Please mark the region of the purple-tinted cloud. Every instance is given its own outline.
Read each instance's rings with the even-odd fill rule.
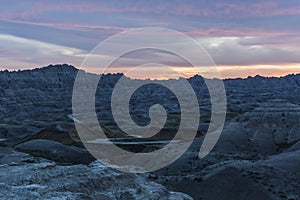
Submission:
[[[241,1],[211,1],[211,2],[202,0],[198,1],[148,1],[144,0],[138,1],[114,1],[74,1],[68,2],[56,1],[46,2],[28,1],[24,2],[20,5],[29,8],[35,8],[30,10],[22,10],[21,12],[15,13],[3,12],[7,15],[11,17],[29,18],[47,12],[57,12],[55,11],[63,12],[86,13],[96,12],[107,13],[126,13],[149,14],[169,15],[186,16],[195,16],[214,17],[227,16],[231,18],[236,17],[247,17],[251,16],[256,17],[265,17],[287,15],[300,15],[300,6],[296,0],[292,0],[288,2],[276,1],[247,1],[249,2]],[[11,10],[19,10],[18,7]],[[11,0],[10,3],[14,3]]]

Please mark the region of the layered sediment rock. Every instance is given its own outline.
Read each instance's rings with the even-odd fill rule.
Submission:
[[[251,112],[248,112],[243,115],[237,117],[225,127],[219,142],[216,148],[217,150],[226,152],[231,151],[254,151],[260,154],[270,154],[279,152],[291,146],[300,140],[300,106],[287,102],[286,100],[274,100],[261,104]]]

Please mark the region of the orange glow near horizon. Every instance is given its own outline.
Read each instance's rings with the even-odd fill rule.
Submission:
[[[249,76],[254,76],[258,75],[266,77],[279,77],[284,76],[290,74],[296,74],[300,73],[300,63],[294,63],[296,64],[273,65],[264,65],[242,66],[217,66],[217,70],[219,71],[220,75],[217,77],[214,75],[209,75],[209,67],[198,68],[204,71],[204,74],[189,66],[186,67],[182,66],[178,66],[172,67],[172,71],[165,71],[158,68],[151,68],[145,69],[143,73],[128,73],[133,67],[118,67],[108,68],[104,73],[123,73],[127,76],[131,78],[142,79],[149,79],[147,78],[154,79],[162,80],[169,79],[176,79],[180,77],[188,78],[193,76],[197,74],[202,75],[209,78],[219,78],[225,79],[230,78],[246,78]],[[84,70],[93,73],[99,73],[99,70],[92,68],[86,68],[82,70]]]
[[[266,77],[280,77],[285,76],[289,74],[300,74],[300,63],[289,64],[263,65],[241,66],[216,66],[220,74],[219,78],[225,79],[232,78],[246,78],[249,76],[254,76],[258,75]],[[176,79],[180,77],[188,78],[193,76],[197,74],[210,78],[217,78],[214,76],[206,76],[202,73],[189,66],[174,66],[171,71],[162,70],[156,67],[156,68],[147,67],[142,74],[140,73],[127,73],[134,67],[112,67],[105,70],[105,74],[110,73],[123,73],[127,76],[131,78],[142,79],[156,79],[160,80],[171,79]],[[76,68],[81,69],[87,72],[92,73],[99,74],[101,70],[94,68],[85,68],[78,66],[74,65]],[[209,67],[204,67],[199,69],[208,71]],[[1,68],[0,66],[0,70],[6,70],[6,68]],[[33,69],[36,67],[25,68],[28,69]]]

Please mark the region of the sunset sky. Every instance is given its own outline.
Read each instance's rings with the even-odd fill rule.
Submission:
[[[161,27],[183,32],[197,41],[206,49],[216,64],[223,78],[253,76],[257,74],[268,76],[279,76],[294,73],[300,73],[300,0],[251,1],[226,0],[165,1],[133,0],[118,1],[113,0],[105,1],[81,1],[77,0],[69,1],[56,0],[48,1],[29,1],[2,0],[0,8],[0,69],[16,70],[34,68],[57,63],[66,63],[79,67],[87,54],[98,44],[110,36],[133,28],[150,27]],[[191,67],[182,63],[173,61],[169,64],[185,76],[192,76],[194,72]],[[146,62],[160,62],[156,59],[164,59],[164,55],[154,56],[150,51],[148,58],[141,54],[137,54],[128,58],[132,60],[138,59]],[[132,62],[121,63],[113,67],[111,72],[122,72],[131,67],[125,65]],[[154,68],[153,73],[158,77],[162,74],[158,68]],[[91,69],[92,72],[97,72],[97,69]]]

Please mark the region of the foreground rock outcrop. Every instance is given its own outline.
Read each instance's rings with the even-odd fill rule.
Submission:
[[[93,162],[88,165],[80,165],[62,166],[50,161],[44,159],[31,157],[27,154],[15,152],[14,150],[6,148],[0,148],[0,157],[15,158],[11,160],[0,158],[0,199],[12,199],[16,200],[33,199],[99,199],[103,200],[114,199],[126,200],[131,199],[160,199],[183,200],[193,199],[187,195],[181,193],[171,192],[161,185],[147,180],[137,175],[118,172],[108,168],[97,161]]]

